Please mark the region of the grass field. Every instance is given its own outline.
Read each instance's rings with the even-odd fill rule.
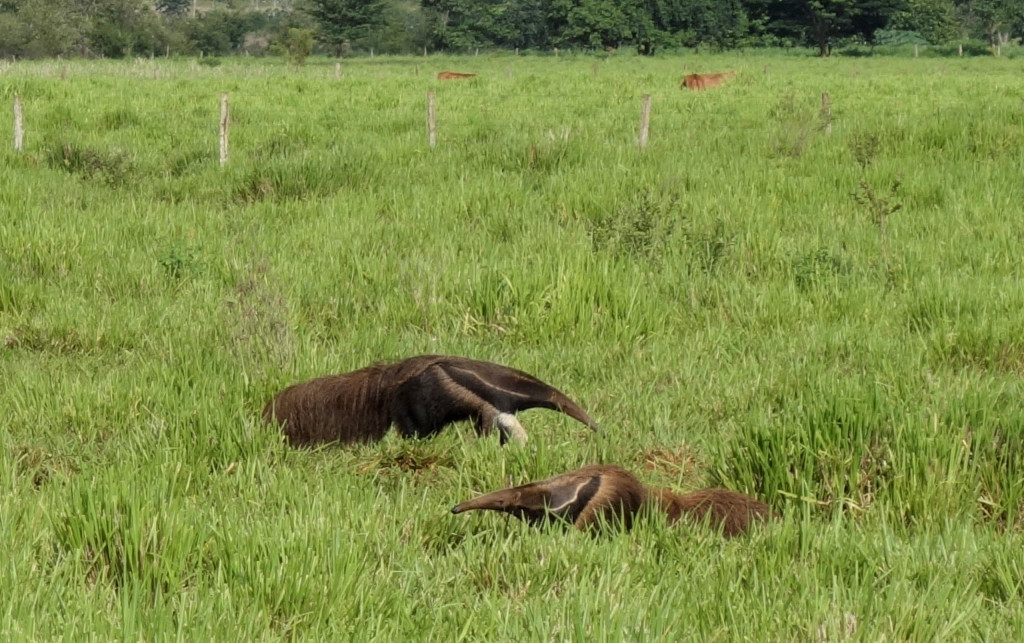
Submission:
[[[25,106],[25,150],[0,152],[0,543],[0,634],[5,638],[487,640],[1012,639],[1024,629],[1024,263],[1024,59],[854,59],[734,54],[647,59],[630,56],[379,58],[342,62],[313,60],[301,70],[259,60],[17,63],[0,72],[5,132],[15,92]],[[522,413],[530,443],[503,448],[460,424],[432,439],[296,452],[257,420],[264,401],[289,382],[425,352],[461,354],[513,365],[552,383],[580,402],[605,429],[601,436],[548,410]],[[767,500],[784,518],[747,537],[724,542],[713,532],[652,522],[598,538],[558,529],[538,530],[494,514],[449,515],[458,500],[597,462],[621,463],[646,482],[685,491],[720,484]],[[682,72],[738,70],[728,85],[702,94],[677,89]],[[218,166],[219,93],[231,95],[231,160]],[[639,152],[636,141],[643,94],[653,95],[650,145]],[[427,146],[426,94],[437,97],[438,146]],[[444,69],[479,73],[470,82],[438,83],[433,75]],[[832,97],[831,117],[820,114],[822,92]]]

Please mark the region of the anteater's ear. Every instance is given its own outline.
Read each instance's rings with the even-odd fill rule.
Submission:
[[[573,522],[577,519],[594,497],[601,485],[601,476],[594,475],[585,477],[573,476],[560,476],[541,484],[548,488],[548,511]]]

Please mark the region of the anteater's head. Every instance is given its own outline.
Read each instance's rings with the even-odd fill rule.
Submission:
[[[631,474],[617,467],[593,465],[545,480],[493,492],[459,504],[451,509],[454,514],[475,510],[488,510],[504,512],[536,525],[552,518],[563,520],[580,528],[589,526],[599,521],[599,516],[606,520],[622,519],[627,526],[646,498],[646,490]]]

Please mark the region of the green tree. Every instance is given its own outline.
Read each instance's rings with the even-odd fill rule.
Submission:
[[[617,47],[624,43],[633,42],[642,9],[638,2],[609,0],[554,0],[551,8],[564,16],[565,26],[556,37],[556,42],[561,45],[574,45],[598,48]]]
[[[963,29],[959,20],[952,0],[906,0],[903,9],[894,15],[889,27],[893,29],[916,32],[929,42],[935,44],[947,42],[962,36]]]
[[[279,41],[275,49],[289,61],[299,66],[304,65],[305,61],[312,52],[314,41],[313,31],[309,29],[296,28],[292,27],[287,30]]]
[[[473,47],[493,45],[512,46],[517,34],[516,30],[524,25],[512,21],[517,3],[513,0],[422,0],[422,6],[427,13],[434,46],[444,49],[464,50]]]
[[[164,30],[150,4],[144,0],[105,0],[101,2],[87,4],[86,16],[89,24],[87,31],[89,43],[93,52],[105,57],[119,58],[129,55],[150,54],[167,42]]]
[[[247,29],[247,20],[246,16],[232,12],[221,10],[201,13],[194,18],[185,19],[182,24],[188,45],[191,50],[208,55],[225,55],[240,48],[243,43]]]
[[[776,28],[781,35],[796,36],[817,47],[820,56],[829,56],[835,39],[858,35],[871,43],[875,31],[886,26],[890,18],[902,9],[903,0],[776,0],[768,5],[768,9],[776,23]]]
[[[655,46],[674,45],[692,47],[707,45],[714,47],[735,47],[748,32],[748,19],[741,0],[644,0],[635,31],[640,53],[652,53]]]
[[[80,55],[88,51],[88,18],[77,4],[68,5],[64,0],[20,0],[16,2],[8,0],[0,22],[0,50],[3,54],[25,57],[50,57],[62,55]]]
[[[369,37],[372,32],[384,25],[385,11],[386,6],[384,0],[309,0],[303,9],[317,22],[319,34],[318,40],[330,45],[336,55],[340,55],[346,46]]]
[[[508,3],[507,9],[501,14],[502,32],[509,35],[506,46],[525,48],[548,48],[552,42],[552,30],[550,4],[547,0],[516,0]]]
[[[966,28],[974,35],[982,36],[988,40],[991,45],[1007,44],[1012,28],[1016,25],[1024,26],[1024,6],[1021,0],[956,0],[957,6]]]
[[[875,33],[880,29],[887,27],[891,19],[904,9],[904,0],[861,0],[857,5],[851,19],[851,35],[859,36],[869,43],[873,45],[875,41]]]
[[[376,50],[385,53],[399,53],[420,52],[429,42],[429,26],[427,18],[418,0],[390,0],[385,7],[383,27],[371,33],[369,43]]]

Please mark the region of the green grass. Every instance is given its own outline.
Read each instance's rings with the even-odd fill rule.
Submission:
[[[336,81],[333,60],[315,60],[300,70],[258,60],[15,63],[0,73],[0,101],[25,103],[26,150],[0,152],[0,538],[7,552],[0,570],[0,633],[7,638],[280,638],[492,640],[751,639],[1010,639],[1024,627],[1024,385],[1024,280],[1021,275],[1024,138],[1020,58],[831,59],[733,54],[673,58],[504,56],[347,59]],[[292,381],[424,352],[461,354],[513,365],[551,382],[582,403],[606,430],[601,436],[546,410],[521,414],[531,442],[503,448],[461,424],[430,440],[294,452],[257,420],[265,399]],[[763,497],[784,519],[748,537],[723,543],[714,533],[649,522],[624,535],[538,530],[493,514],[450,516],[450,506],[475,494],[596,462],[621,463],[647,482],[685,490],[719,484]],[[738,70],[728,85],[702,94],[677,89],[682,72]],[[231,158],[224,169],[216,161],[219,95],[231,100]],[[640,153],[636,140],[642,95],[654,96],[650,145]],[[438,146],[427,147],[426,91],[438,98]],[[433,76],[444,68],[481,74],[470,82],[438,83]],[[832,96],[831,133],[819,113],[822,91]]]

